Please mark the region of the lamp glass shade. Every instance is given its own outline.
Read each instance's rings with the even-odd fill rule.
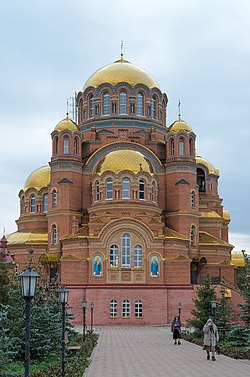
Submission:
[[[87,300],[84,298],[82,301],[82,308],[86,308],[87,304]]]
[[[68,300],[68,296],[69,290],[65,287],[61,287],[60,292],[60,299],[62,304],[67,304]]]
[[[34,297],[35,293],[36,283],[37,279],[40,275],[29,267],[25,269],[19,276],[21,280],[21,284],[22,296],[25,297]]]
[[[90,307],[92,309],[94,309],[94,304],[95,303],[91,302]]]
[[[211,305],[212,309],[215,309],[217,304],[217,302],[215,301],[211,301]]]
[[[178,303],[178,309],[180,310],[182,307],[181,303]]]

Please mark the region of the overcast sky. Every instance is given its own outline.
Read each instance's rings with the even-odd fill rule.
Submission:
[[[178,111],[177,103],[180,98],[182,118],[188,122],[197,136],[196,151],[220,170],[219,193],[225,207],[231,214],[230,240],[237,248],[250,250],[249,214],[250,210],[250,176],[249,172],[250,152],[249,144],[250,134],[250,37],[250,0],[128,0],[124,2],[115,0],[59,0],[13,0],[1,6],[0,19],[1,50],[0,67],[0,118],[1,140],[0,156],[1,160],[0,175],[0,227],[6,227],[7,234],[16,230],[15,220],[19,217],[19,201],[18,194],[30,172],[50,161],[51,145],[50,134],[58,122],[65,117],[67,97],[82,89],[87,78],[97,69],[118,59],[120,55],[120,41],[124,40],[124,58],[146,69],[156,80],[169,97],[167,122],[169,126],[177,117]]]

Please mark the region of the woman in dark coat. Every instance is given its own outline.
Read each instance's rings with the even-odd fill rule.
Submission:
[[[171,328],[171,332],[173,333],[174,344],[176,345],[178,339],[178,345],[182,344],[181,343],[180,341],[181,337],[181,323],[180,318],[179,316],[175,316],[173,321],[172,324]]]

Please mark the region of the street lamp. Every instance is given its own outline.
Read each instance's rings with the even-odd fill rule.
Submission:
[[[86,319],[86,314],[87,300],[84,298],[82,302],[83,316],[83,342],[85,342],[85,335]]]
[[[177,308],[178,306],[178,310],[179,320],[181,316],[181,310],[182,306],[181,303],[178,303],[178,304]]]
[[[30,314],[31,300],[35,294],[36,283],[37,279],[40,275],[35,271],[31,267],[31,262],[29,265],[19,276],[21,281],[21,288],[22,296],[25,300],[26,303],[25,308],[25,377],[30,377],[29,369],[30,365]]]
[[[64,377],[65,373],[65,307],[68,301],[68,294],[69,292],[67,288],[65,287],[61,287],[60,292],[60,299],[62,306],[62,348],[61,365],[62,377]]]
[[[92,301],[90,305],[91,311],[91,334],[93,331],[93,318],[94,304]]]
[[[213,300],[211,302],[212,313],[213,319],[214,321],[215,312],[217,304],[217,302]]]

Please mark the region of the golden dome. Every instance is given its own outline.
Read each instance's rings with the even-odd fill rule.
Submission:
[[[32,172],[28,177],[25,183],[24,188],[23,190],[26,191],[30,188],[34,188],[38,191],[48,185],[50,181],[50,167],[48,166],[44,166],[42,167],[41,167]]]
[[[56,126],[54,130],[59,132],[62,131],[67,130],[73,132],[78,130],[77,125],[68,117],[68,113],[66,117],[66,118],[60,121]]]
[[[214,168],[214,166],[207,160],[200,156],[196,155],[196,163],[204,166],[208,169],[208,173],[211,174],[215,175],[219,177],[220,175],[219,169],[218,168]]]
[[[232,264],[238,267],[244,267],[245,265],[245,260],[244,255],[242,251],[231,251],[231,264]]]
[[[228,210],[224,209],[223,210],[223,218],[226,220],[230,220],[230,214]]]
[[[107,171],[111,171],[117,174],[118,173],[125,170],[129,170],[135,174],[141,171],[145,171],[149,173],[153,173],[152,167],[149,161],[145,158],[143,154],[137,151],[126,149],[128,150],[116,150],[109,153],[99,162],[96,171],[97,173],[101,174]]]
[[[183,120],[179,117],[179,119],[172,124],[170,126],[168,132],[174,132],[179,133],[177,132],[184,131],[189,133],[193,132],[192,128]]]
[[[148,73],[142,68],[126,60],[120,59],[111,64],[105,66],[101,68],[91,75],[84,85],[83,91],[87,88],[92,86],[95,88],[99,87],[101,84],[106,83],[110,84],[114,86],[119,83],[125,82],[132,86],[134,86],[138,84],[142,84],[146,86],[150,89],[155,87],[159,89],[159,86],[152,76]]]

